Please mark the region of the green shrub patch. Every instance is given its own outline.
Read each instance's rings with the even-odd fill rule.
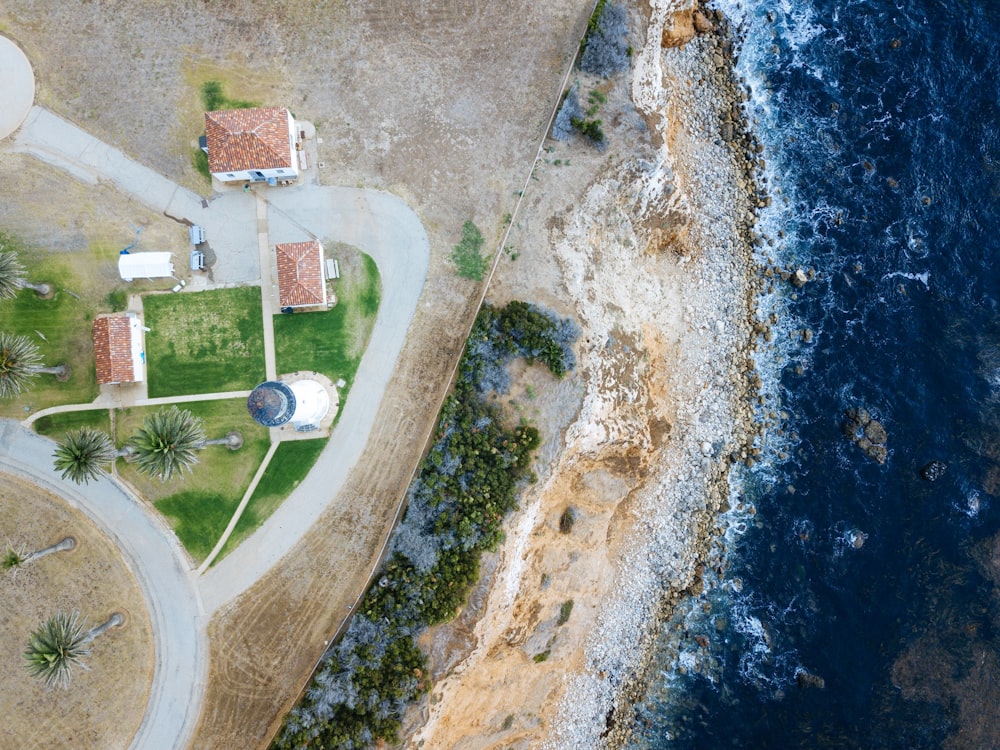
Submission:
[[[397,743],[403,709],[430,689],[425,659],[414,640],[426,626],[449,620],[464,603],[479,574],[480,553],[495,549],[502,539],[502,523],[506,514],[516,507],[519,488],[531,478],[530,465],[540,437],[536,429],[524,423],[508,427],[499,406],[483,390],[483,374],[504,368],[516,353],[529,353],[561,374],[574,365],[568,338],[553,346],[549,338],[565,335],[569,327],[549,312],[518,302],[503,308],[484,307],[476,321],[462,358],[455,388],[441,409],[433,446],[408,491],[408,508],[391,544],[388,561],[361,602],[341,641],[333,646],[315,674],[302,702],[290,712],[274,746],[278,748],[359,748],[380,740]]]

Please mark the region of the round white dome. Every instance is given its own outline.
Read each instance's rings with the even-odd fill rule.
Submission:
[[[291,419],[293,425],[319,424],[328,412],[330,405],[329,395],[324,387],[318,382],[311,380],[299,380],[288,384],[294,395],[296,407]]]

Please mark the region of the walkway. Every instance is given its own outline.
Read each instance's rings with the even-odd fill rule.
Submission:
[[[52,443],[10,420],[0,420],[0,470],[21,476],[63,498],[89,516],[117,546],[137,580],[145,598],[151,624],[155,662],[149,700],[140,727],[130,746],[135,750],[169,750],[185,747],[191,738],[201,709],[208,671],[206,624],[194,578],[175,537],[156,514],[149,513],[140,501],[106,475],[91,484],[77,486],[62,480],[52,467]]]

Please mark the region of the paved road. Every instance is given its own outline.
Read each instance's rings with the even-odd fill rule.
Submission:
[[[0,470],[19,475],[65,499],[88,515],[117,546],[137,579],[146,601],[151,622],[155,661],[150,696],[143,719],[130,747],[135,750],[170,750],[186,746],[192,736],[202,705],[208,670],[206,623],[196,585],[177,540],[157,515],[150,513],[120,485],[107,476],[87,485],[78,486],[62,480],[52,467],[53,442],[36,435],[12,420],[0,420]]]
[[[0,139],[6,138],[20,126],[28,114],[34,100],[35,82],[32,68],[27,58],[18,46],[8,38],[0,36],[0,101],[3,105],[0,109]]]
[[[205,227],[213,282],[220,285],[256,284],[260,277],[254,195],[235,191],[216,196],[204,206],[202,197],[135,161],[66,120],[37,105],[32,109],[13,142],[13,150],[27,153],[68,173],[80,181],[94,185],[106,181],[153,209],[184,224],[198,224]],[[175,264],[188,262],[186,258],[175,260]]]

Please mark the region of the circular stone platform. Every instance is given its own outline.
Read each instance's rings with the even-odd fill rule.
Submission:
[[[0,36],[0,100],[3,104],[0,108],[0,141],[18,129],[27,116],[34,100],[35,90],[35,82],[31,64],[18,46],[7,37]]]

